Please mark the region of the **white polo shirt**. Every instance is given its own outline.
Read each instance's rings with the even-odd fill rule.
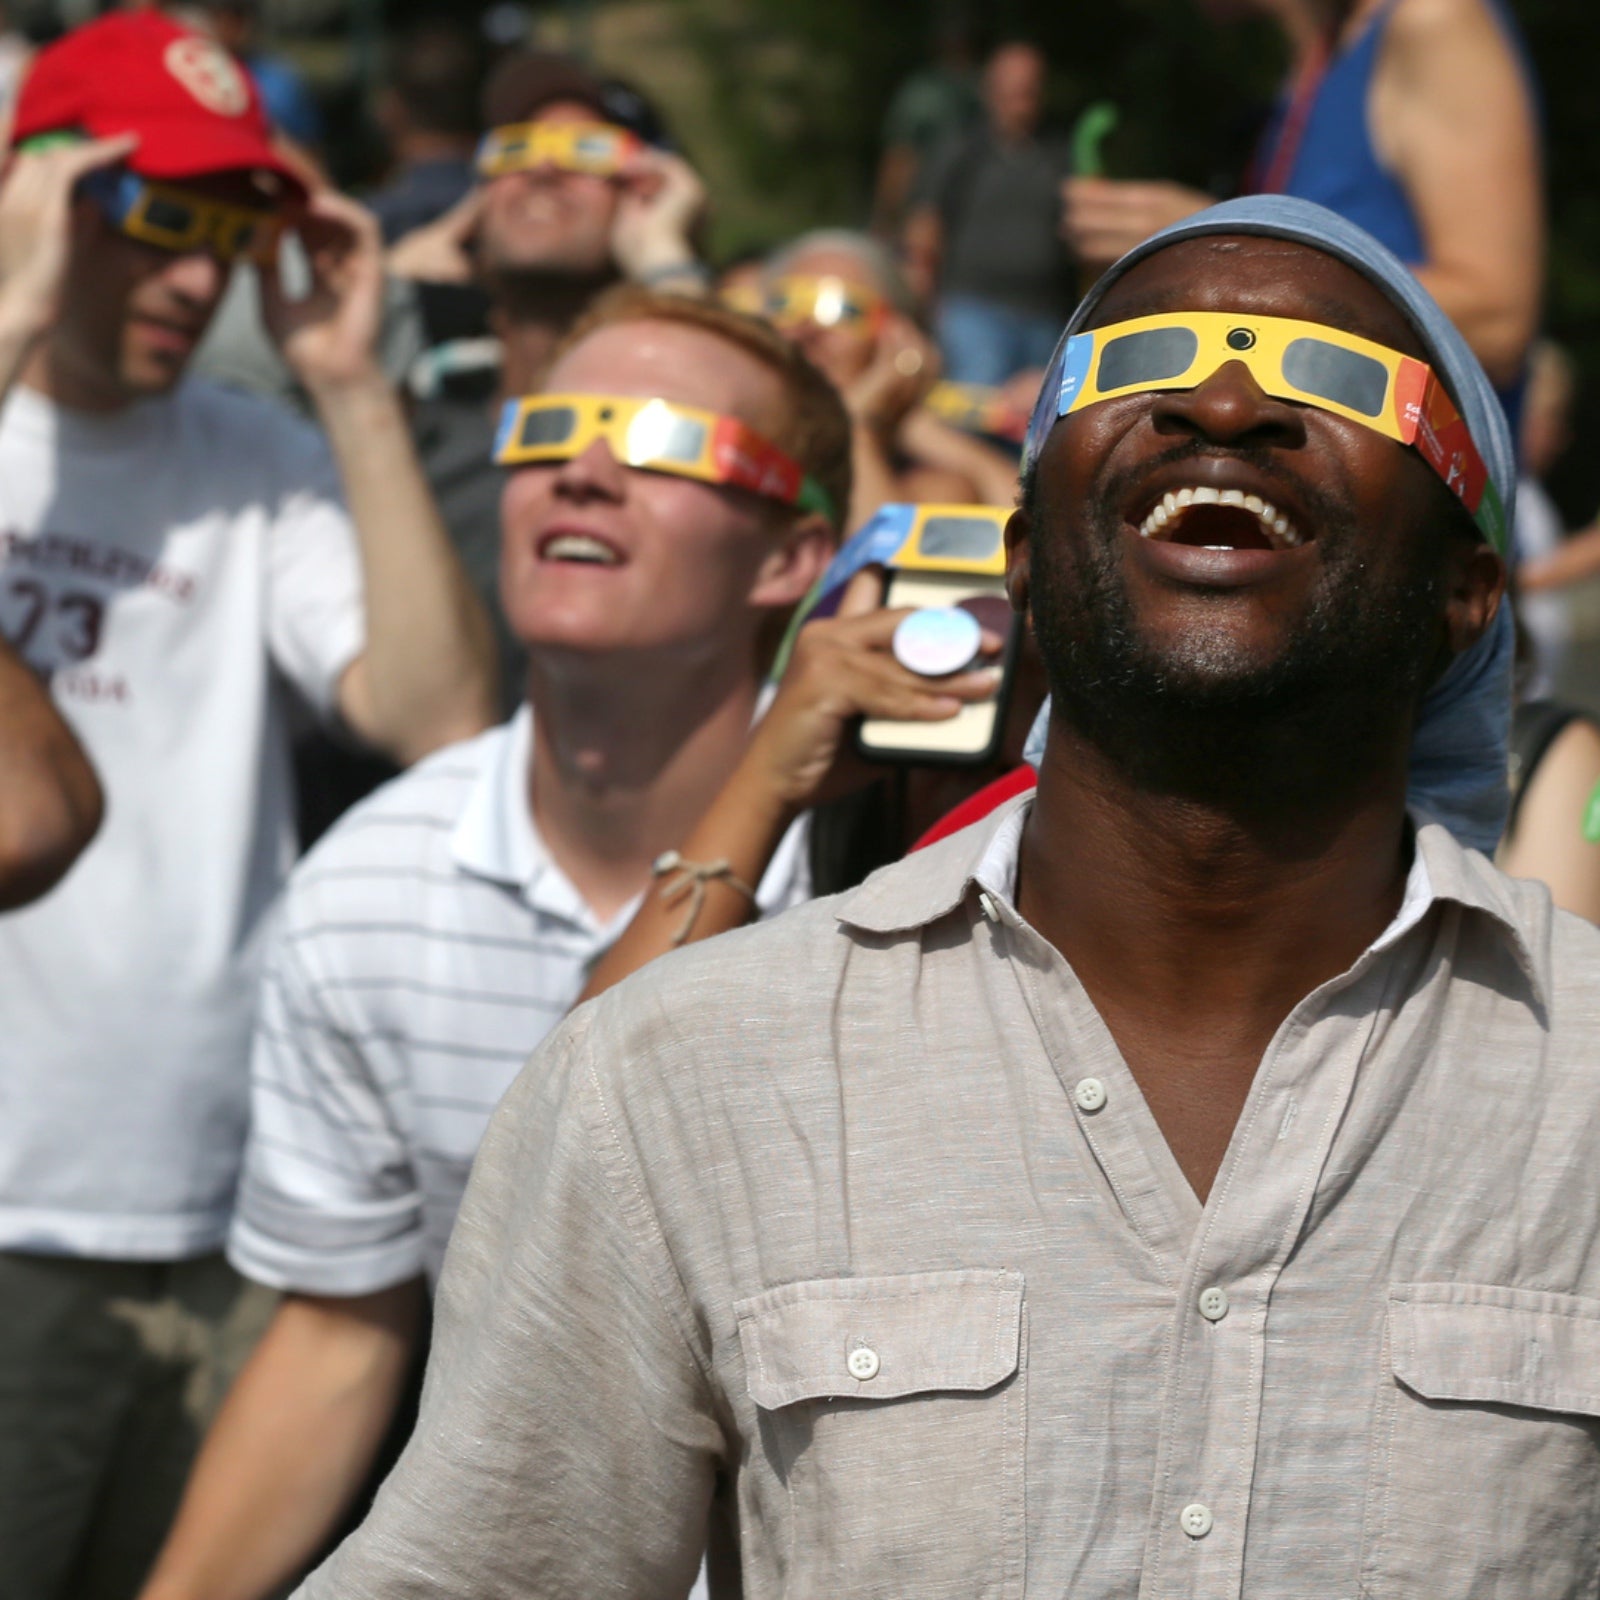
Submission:
[[[248,1054],[269,911],[296,855],[285,685],[322,712],[333,709],[341,674],[364,646],[362,578],[354,532],[322,437],[272,404],[194,380],[109,416],[74,413],[23,387],[0,410],[0,630],[43,676],[97,769],[107,798],[103,828],[60,885],[33,905],[0,918],[0,1249],[112,1259],[171,1261],[221,1247],[231,1210],[247,1116]]]
[[[633,918],[637,899],[602,926],[537,834],[527,798],[533,717],[525,705],[507,724],[429,757],[345,816],[294,872],[269,957],[252,1064],[252,1122],[228,1254],[242,1272],[270,1286],[335,1296],[375,1292],[423,1272],[435,1278],[478,1144],[498,1100],[534,1048],[576,1001],[596,960]],[[805,819],[788,832],[757,890],[762,913],[772,913],[809,898]]]

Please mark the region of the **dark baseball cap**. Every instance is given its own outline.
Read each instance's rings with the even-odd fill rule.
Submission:
[[[559,101],[575,102],[591,109],[599,120],[625,128],[650,145],[671,150],[674,146],[659,111],[640,91],[620,80],[600,76],[575,58],[555,52],[529,49],[516,51],[502,60],[491,74],[483,92],[482,111],[485,127],[498,127],[532,121],[543,107]]]

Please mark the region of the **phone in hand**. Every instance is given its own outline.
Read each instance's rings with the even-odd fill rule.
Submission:
[[[935,722],[866,718],[855,735],[857,748],[867,759],[908,764],[983,765],[999,755],[1021,629],[1004,589],[1005,560],[1003,535],[1008,509],[978,505],[923,505],[883,509],[908,513],[904,535],[885,561],[887,576],[883,604],[890,608],[915,608],[896,633],[896,656],[906,665],[926,673],[933,684],[942,676],[984,665],[976,638],[979,629],[1000,635],[1004,642],[998,661],[1002,677],[994,694],[982,701],[966,703],[952,718]],[[959,623],[921,613],[965,612]],[[915,648],[915,636],[933,647],[925,650]],[[970,653],[962,659],[963,640],[970,641]]]

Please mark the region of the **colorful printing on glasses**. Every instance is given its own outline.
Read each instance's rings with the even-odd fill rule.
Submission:
[[[262,258],[277,241],[280,223],[277,213],[226,204],[183,189],[152,183],[124,170],[92,174],[82,182],[85,190],[95,199],[114,226],[128,237],[178,254],[209,247],[219,258],[230,261],[247,256]]]
[[[1506,554],[1506,513],[1466,424],[1430,366],[1425,362],[1332,327],[1300,320],[1213,312],[1182,312],[1134,319],[1076,335],[1068,341],[1062,362],[1056,415],[1063,416],[1092,404],[1134,393],[1195,388],[1229,361],[1243,361],[1265,394],[1327,410],[1415,448],[1467,509],[1496,551]]]
[[[626,129],[605,122],[571,122],[537,121],[492,128],[483,138],[475,161],[478,174],[488,178],[548,165],[564,170],[599,176],[613,176],[622,170],[641,145],[640,139]]]
[[[596,439],[604,439],[618,461],[630,466],[739,487],[832,518],[833,510],[828,494],[794,460],[738,419],[663,400],[598,395],[550,394],[510,399],[504,406],[492,456],[497,464],[511,466],[566,461],[583,453]]]

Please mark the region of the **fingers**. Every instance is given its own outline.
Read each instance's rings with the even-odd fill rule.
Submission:
[[[881,569],[867,566],[850,579],[835,615],[841,618],[850,618],[868,615],[878,610],[883,596],[884,582]]]
[[[465,244],[476,231],[483,213],[487,197],[487,187],[476,183],[466,195],[429,226],[455,244]]]
[[[347,196],[331,191],[322,191],[310,197],[298,225],[309,250],[336,248],[360,248],[377,252],[382,250],[381,230],[375,215],[366,208]]]
[[[855,700],[859,715],[897,720],[947,720],[959,713],[964,705],[988,700],[999,690],[1002,674],[998,667],[986,667],[935,680],[918,677],[887,658],[882,658],[862,673],[855,686]]]
[[[83,144],[64,147],[59,152],[61,158],[60,167],[64,181],[70,186],[89,173],[116,164],[137,149],[139,141],[137,134],[126,134],[110,138],[89,141]]]
[[[76,184],[90,173],[121,161],[138,146],[137,135],[124,135],[113,138],[89,141],[17,154],[8,165],[5,187],[15,209],[35,208],[46,210],[65,200]]]
[[[890,653],[894,631],[911,610],[895,608],[847,618],[839,616],[810,624],[802,630],[788,678],[796,681],[798,696],[832,706],[836,715],[936,718],[952,716],[962,703],[987,699],[998,691],[1002,669],[985,663],[942,678],[928,678],[906,668]],[[1005,642],[991,631],[984,630],[982,656],[996,655]]]

